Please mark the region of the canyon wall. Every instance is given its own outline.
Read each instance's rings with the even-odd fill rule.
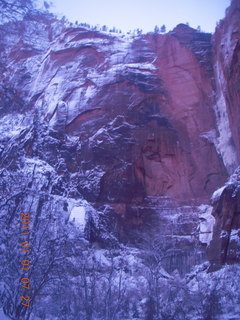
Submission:
[[[212,265],[211,269],[214,270],[225,264],[239,263],[239,224],[240,220],[239,211],[239,169],[236,169],[239,164],[240,140],[239,114],[240,98],[240,84],[239,80],[240,70],[240,5],[240,1],[232,1],[231,6],[227,9],[225,19],[220,22],[216,29],[213,40],[214,56],[214,64],[216,83],[216,103],[215,110],[219,135],[217,141],[216,146],[220,153],[226,168],[231,177],[227,182],[225,186],[216,191],[213,197],[213,214],[216,220],[213,236],[213,239],[209,248],[209,258]]]
[[[13,35],[9,44],[8,34],[1,46],[8,49],[1,52],[4,59],[2,89],[2,114],[7,117],[10,110],[15,110],[15,118],[28,117],[27,126],[41,120],[47,128],[50,136],[59,131],[58,141],[67,137],[79,140],[80,151],[62,160],[72,173],[78,173],[81,167],[94,171],[96,167],[103,173],[97,184],[99,192],[95,194],[90,189],[90,196],[86,195],[87,200],[118,202],[129,202],[145,196],[169,196],[180,200],[203,199],[207,200],[210,194],[226,180],[227,172],[213,140],[217,138],[216,123],[214,115],[215,97],[212,61],[211,35],[198,32],[185,25],[180,25],[166,35],[149,34],[136,37],[116,36],[91,31],[80,28],[68,28],[58,22],[43,18],[38,25],[39,30],[38,41],[33,41],[36,36],[35,21],[25,21],[18,26],[11,25]],[[50,164],[56,164],[56,155],[53,150],[40,156]],[[9,109],[10,94],[14,95],[14,102]],[[34,152],[28,148],[28,152],[34,156]],[[57,35],[57,27],[61,30]]]
[[[33,250],[32,261],[43,261],[32,268],[34,298],[40,304],[32,311],[24,311],[15,298],[3,300],[4,312],[14,319],[43,319],[46,314],[59,319],[63,312],[71,319],[91,319],[90,298],[79,302],[76,298],[83,287],[93,295],[88,283],[97,275],[108,274],[108,286],[114,271],[119,282],[119,269],[129,287],[124,309],[129,310],[136,304],[143,314],[150,312],[154,297],[151,290],[159,289],[157,279],[162,279],[165,290],[174,278],[180,287],[180,279],[195,266],[201,264],[202,277],[218,277],[204,274],[229,263],[239,263],[239,173],[237,169],[240,153],[239,109],[240,1],[234,0],[224,19],[219,24],[214,35],[200,32],[182,23],[166,34],[125,35],[90,30],[80,25],[71,25],[49,14],[39,12],[28,15],[21,22],[12,22],[1,26],[0,31],[0,202],[1,213],[0,226],[5,230],[1,236],[2,267],[8,276],[8,297],[16,297],[16,277],[15,267],[20,256],[17,247],[16,231],[19,227],[19,212],[30,212],[32,221],[31,242],[38,250]],[[64,300],[64,281],[70,282],[69,299]],[[98,297],[103,290],[108,298],[107,284],[100,281]],[[138,306],[141,286],[146,296]],[[155,301],[154,310],[159,313],[159,301]],[[190,319],[208,319],[192,314]],[[194,274],[186,284],[197,281]],[[45,301],[49,301],[50,309],[43,308]],[[102,319],[112,319],[107,312]],[[179,312],[171,318],[181,319]],[[48,286],[49,278],[57,280]],[[120,307],[111,302],[115,311]],[[149,316],[135,319],[154,319]],[[128,317],[122,313],[117,319]],[[9,251],[15,254],[10,260]],[[211,203],[210,198],[218,188]],[[211,266],[205,265],[208,258]],[[4,287],[6,280],[3,276],[2,281]],[[94,271],[94,277],[87,276]],[[130,300],[131,290],[135,292]]]

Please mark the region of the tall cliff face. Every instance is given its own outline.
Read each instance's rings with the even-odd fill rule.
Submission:
[[[239,112],[240,100],[239,80],[240,70],[239,68],[240,64],[240,1],[232,1],[232,5],[227,10],[225,19],[220,22],[216,30],[213,43],[214,51],[214,63],[216,82],[216,104],[215,108],[219,137],[216,145],[221,155],[228,172],[232,175],[226,185],[217,191],[213,197],[213,214],[216,220],[213,235],[213,239],[209,248],[209,258],[211,262],[211,269],[215,269],[226,263],[239,263],[239,256],[240,244],[239,239],[240,235],[239,196],[239,168],[235,170],[239,164],[239,155],[240,149],[239,140],[240,136],[239,125],[240,116]]]
[[[213,110],[214,100],[213,74],[211,68],[211,35],[202,34],[182,24],[166,35],[151,34],[138,37],[119,37],[86,30],[82,28],[67,28],[63,26],[60,35],[54,34],[57,22],[46,20],[38,24],[39,36],[36,44],[30,31],[35,32],[34,22],[24,21],[9,43],[8,35],[2,46],[6,48],[2,53],[8,70],[3,70],[3,95],[2,109],[3,114],[9,113],[9,95],[14,92],[15,107],[18,117],[26,114],[32,124],[38,119],[46,125],[50,134],[54,131],[61,133],[65,137],[79,138],[83,151],[72,155],[73,160],[63,159],[67,166],[72,166],[71,172],[77,172],[83,167],[82,162],[91,170],[97,167],[103,172],[99,186],[99,193],[90,196],[91,200],[118,202],[130,202],[138,197],[167,195],[179,199],[207,199],[212,192],[225,181],[226,175],[222,161],[217,153],[213,143],[216,127]],[[44,154],[40,156],[49,163],[56,162],[56,154]],[[112,187],[117,174],[118,184],[117,188]]]
[[[186,293],[196,275],[180,280],[193,266],[206,261],[206,246],[210,243],[214,223],[209,202],[212,193],[223,184],[239,163],[239,25],[239,1],[233,1],[225,19],[220,24],[214,36],[199,32],[182,24],[166,35],[152,34],[137,36],[111,34],[89,30],[80,26],[73,27],[46,14],[34,14],[17,23],[10,23],[1,27],[0,50],[0,157],[1,227],[6,231],[1,235],[3,259],[3,266],[8,264],[8,299],[3,300],[4,311],[14,319],[30,319],[98,319],[93,310],[104,319],[111,319],[111,313],[118,319],[153,319],[153,315],[183,319],[179,315],[188,315],[192,319],[204,314],[205,318],[210,318],[207,302],[192,313],[191,305],[197,295],[201,301],[204,290],[194,293],[182,312],[167,288],[172,284],[178,288],[186,286],[182,293],[183,299],[189,300]],[[43,261],[33,265],[31,273],[33,280],[33,297],[39,304],[30,311],[23,310],[16,299],[16,283],[15,266],[20,255],[16,248],[15,230],[19,227],[19,212],[30,212],[32,219],[31,231],[32,261]],[[226,190],[219,202],[214,204],[215,225],[209,256],[213,265],[228,262],[222,255],[230,248],[234,248],[233,256],[239,254],[236,232],[229,246],[231,231],[239,228],[238,201],[232,202],[230,193]],[[235,224],[229,226],[228,203]],[[173,304],[169,310],[163,299],[170,299]],[[207,266],[203,265],[200,271],[203,280]],[[66,291],[64,281],[71,287],[65,301]],[[228,232],[227,239],[222,239],[222,229]],[[46,301],[52,307],[48,310],[43,306]],[[15,258],[8,257],[10,251],[15,253]],[[210,277],[222,277],[220,273]],[[160,294],[160,286],[165,289]],[[133,316],[140,313],[142,317]]]
[[[214,193],[213,199],[213,212],[216,222],[214,227],[213,238],[208,249],[208,254],[211,265],[210,270],[215,270],[226,264],[240,263],[240,195],[239,193],[240,189],[239,185],[240,179],[239,167],[231,177],[226,185]]]
[[[240,5],[239,1],[235,0],[227,11],[226,18],[219,23],[214,36],[214,65],[216,80],[216,106],[215,108],[219,134],[218,143],[218,147],[229,174],[233,173],[239,163],[240,149],[239,140],[239,121],[240,117],[239,112],[240,97],[239,86],[239,54],[240,50],[239,43],[239,33],[240,23],[239,19],[240,15]]]

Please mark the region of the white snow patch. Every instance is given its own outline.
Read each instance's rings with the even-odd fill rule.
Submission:
[[[106,258],[105,254],[106,252],[105,250],[99,249],[100,250],[95,250],[93,254],[93,257],[96,259],[94,260],[99,262],[97,263],[99,263],[101,267],[111,267],[111,260]]]
[[[90,203],[89,203],[85,200],[77,200],[70,198],[68,201],[69,217],[69,221],[74,223],[81,231],[84,231],[85,227],[90,216],[91,216],[93,222],[96,226],[98,225],[98,221],[99,213],[92,207]]]
[[[97,92],[96,88],[93,86],[88,86],[85,93],[85,99],[88,100],[94,96]]]
[[[67,43],[68,47],[66,48],[79,48],[79,45],[86,46],[90,45],[93,46],[95,45],[96,46],[100,48],[101,48],[105,45],[108,45],[110,41],[109,39],[105,39],[97,38],[92,39],[88,38],[89,39],[81,39],[77,41]],[[57,43],[56,46],[56,48],[54,48],[54,52],[58,52],[58,50],[62,50],[62,46]]]
[[[103,137],[104,135],[107,139],[111,140],[111,138],[109,134],[107,129],[105,128],[100,128],[94,135],[89,138],[90,145],[91,143],[95,143],[95,140],[98,139],[99,139],[99,136]],[[100,141],[102,140],[100,137],[100,140],[97,141]]]
[[[223,161],[227,169],[229,174],[233,173],[237,166],[237,156],[235,148],[231,143],[232,137],[226,103],[223,93],[223,89],[221,87],[224,83],[224,77],[221,72],[219,67],[217,63],[216,69],[217,77],[219,80],[220,85],[219,92],[220,93],[215,108],[215,112],[216,116],[219,135],[216,147],[217,151],[221,154]]]
[[[231,241],[235,241],[240,244],[240,230],[238,229],[233,229],[231,232],[231,233],[230,237]]]
[[[216,190],[213,194],[211,198],[211,201],[213,204],[217,202],[222,194],[224,190],[226,187],[227,186],[224,186]]]
[[[35,158],[25,158],[25,165],[31,170],[29,171],[33,171],[33,167],[35,166],[35,174],[45,174],[49,172],[55,173],[55,169],[46,162],[42,160]]]
[[[237,189],[240,185],[240,166],[229,179],[227,183],[225,184],[228,185],[234,185]]]
[[[79,225],[82,229],[84,229],[86,222],[86,211],[84,206],[75,206],[77,207],[73,207],[73,209],[71,211],[70,217],[70,221],[72,221]]]
[[[24,120],[26,120],[26,117],[22,114],[8,114],[0,119],[0,131],[1,139],[5,138],[9,138],[13,136],[15,136],[21,133],[22,130],[26,128],[29,123],[29,117],[28,119],[28,123]]]
[[[212,207],[208,205],[202,205],[198,207],[198,208],[200,212],[199,219],[200,217],[200,227],[199,240],[200,242],[208,245],[212,239],[213,229],[214,223],[215,225],[215,220],[211,213],[212,211]]]
[[[202,135],[201,136],[201,137],[206,139],[207,140],[211,143],[213,143],[216,147],[217,143],[217,133],[215,129],[213,129],[207,132]]]
[[[112,82],[116,77],[116,75],[121,73],[122,75],[124,72],[128,72],[128,68],[129,69],[135,70],[136,73],[146,73],[148,74],[156,70],[155,66],[153,64],[149,63],[133,63],[125,64],[122,63],[118,64],[113,64],[111,68],[107,70],[105,79],[109,81],[110,78]]]

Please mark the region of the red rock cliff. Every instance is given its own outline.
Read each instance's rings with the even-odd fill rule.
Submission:
[[[214,115],[215,96],[214,78],[212,63],[211,35],[198,32],[185,25],[180,25],[167,35],[151,34],[136,37],[116,36],[87,30],[83,28],[67,28],[57,23],[61,32],[57,33],[56,21],[40,21],[44,26],[41,36],[46,38],[44,45],[40,47],[29,38],[26,29],[26,21],[22,23],[22,32],[10,43],[10,51],[5,52],[5,60],[11,75],[11,88],[25,105],[43,117],[50,130],[58,131],[73,137],[80,137],[84,153],[76,157],[73,171],[78,171],[84,161],[88,162],[89,169],[100,166],[103,173],[99,185],[99,193],[91,196],[99,201],[128,202],[139,196],[169,196],[179,199],[207,199],[212,192],[226,180],[226,173],[222,160],[215,147],[216,123]]]
[[[233,171],[239,165],[240,147],[240,131],[239,127],[240,117],[240,81],[240,1],[233,0],[231,5],[227,10],[225,19],[220,22],[214,35],[214,60],[216,91],[216,106],[215,106],[217,125],[219,135],[216,145],[221,155],[225,165],[229,173],[233,173]],[[240,225],[239,202],[240,197],[239,192],[239,167],[225,186],[216,192],[214,196],[214,205],[213,212],[216,222],[214,227],[213,238],[209,248],[209,259],[211,263],[211,269],[214,270],[218,268],[223,264],[239,263],[240,259]]]
[[[142,216],[149,211],[152,204],[144,206],[153,197],[170,197],[189,204],[192,199],[196,202],[207,202],[214,191],[225,182],[227,177],[237,166],[239,150],[238,127],[238,104],[239,100],[238,81],[239,48],[238,31],[239,2],[234,0],[226,19],[219,25],[213,43],[211,34],[202,33],[182,24],[169,33],[162,35],[152,33],[140,36],[120,35],[94,31],[78,26],[73,27],[46,15],[37,14],[28,17],[21,22],[7,24],[1,30],[0,50],[1,60],[0,70],[1,112],[2,129],[1,152],[1,166],[14,174],[28,163],[26,159],[44,161],[47,165],[48,175],[55,171],[55,177],[45,187],[51,195],[85,199],[97,207],[110,204],[123,220],[122,225],[131,224],[137,225],[146,221]],[[184,231],[175,230],[176,234],[181,233],[198,234],[197,218],[189,230],[181,214],[180,221],[184,221]],[[178,247],[185,247],[181,240]],[[228,59],[225,54],[229,50]],[[192,244],[187,240],[187,246]]]
[[[240,69],[240,0],[233,0],[231,6],[227,9],[226,16],[219,24],[214,35],[213,43],[214,51],[214,62],[216,89],[216,105],[215,107],[218,131],[219,133],[218,144],[218,148],[229,173],[232,174],[239,163],[240,158],[240,133],[239,129],[240,113],[239,107],[240,103],[239,77]]]

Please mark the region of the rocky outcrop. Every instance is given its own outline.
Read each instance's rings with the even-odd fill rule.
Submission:
[[[215,270],[225,264],[240,263],[240,172],[239,167],[231,177],[228,183],[223,187],[215,192],[213,196],[213,215],[216,221],[213,232],[213,237],[208,250],[209,260],[211,264],[210,270]]]
[[[213,215],[216,221],[214,228],[209,199],[212,193],[224,184],[229,174],[235,170],[239,162],[238,104],[239,46],[239,1],[233,1],[226,18],[218,27],[215,35],[199,32],[182,23],[168,34],[125,35],[94,31],[79,25],[72,26],[47,14],[37,13],[27,16],[22,22],[3,25],[0,30],[0,194],[0,227],[6,231],[1,234],[0,252],[4,255],[0,265],[7,273],[7,294],[2,304],[5,312],[13,318],[40,319],[93,319],[98,318],[167,319],[171,311],[171,318],[176,319],[195,318],[213,319],[209,304],[203,296],[202,288],[197,291],[197,276],[181,279],[193,266],[207,261],[206,248],[211,240],[208,252],[212,270],[223,264],[239,262],[239,191],[232,179],[213,204]],[[19,212],[31,212],[32,230],[33,261],[44,261],[32,267],[33,297],[40,305],[28,311],[22,309],[16,297],[16,267],[20,258],[16,243],[16,231],[19,226]],[[181,308],[182,302],[175,297],[179,293],[187,302],[189,295],[187,284],[194,286],[192,301],[198,297],[203,303],[193,314],[191,305]],[[201,266],[202,278],[215,278],[213,274],[205,275],[208,266],[206,262]],[[211,288],[213,304],[224,299],[215,295],[215,288]],[[6,279],[2,278],[0,289],[5,288]],[[46,301],[50,303],[49,311],[45,309]],[[66,295],[66,282],[71,286]],[[170,311],[165,301],[171,301]],[[166,290],[173,285],[176,290]]]
[[[214,64],[216,84],[216,103],[215,110],[219,135],[217,143],[217,148],[218,148],[229,174],[233,173],[239,163],[240,157],[240,149],[239,122],[240,118],[239,107],[240,102],[239,83],[239,77],[240,33],[240,2],[237,0],[233,0],[231,6],[227,9],[225,19],[220,22],[214,35]]]
[[[184,25],[180,25],[167,35],[149,34],[136,37],[114,36],[103,33],[90,31],[80,27],[68,28],[53,20],[41,20],[42,25],[40,42],[45,42],[40,51],[24,31],[27,24],[30,30],[35,30],[31,24],[33,20],[22,22],[20,40],[18,33],[10,45],[6,34],[2,45],[10,49],[2,53],[9,70],[4,73],[4,79],[22,102],[22,112],[28,114],[28,125],[38,119],[45,122],[49,129],[80,139],[82,152],[77,157],[87,164],[89,170],[99,167],[104,173],[99,183],[99,194],[94,196],[98,201],[129,202],[140,196],[170,196],[177,199],[207,199],[212,192],[226,180],[226,173],[222,162],[211,139],[216,126],[213,112],[214,98],[213,73],[211,69],[211,35],[201,33]],[[35,54],[19,56],[13,52],[24,52],[26,46],[31,47]],[[4,104],[8,101],[6,96],[2,108],[8,112]],[[82,166],[78,159],[76,171]],[[114,188],[117,173],[118,187]],[[123,188],[124,197],[120,196]],[[48,163],[46,155],[42,155]],[[22,77],[27,79],[25,84]],[[64,159],[67,165],[68,159]]]
[[[70,27],[50,17],[33,16],[21,22],[21,33],[10,23],[13,35],[10,43],[6,33],[2,40],[2,58],[8,71],[3,71],[3,80],[22,101],[21,108],[6,109],[7,97],[3,97],[2,119],[6,122],[13,112],[16,123],[14,136],[9,128],[3,130],[6,137],[3,141],[2,166],[7,170],[16,170],[29,158],[37,159],[51,166],[55,173],[46,192],[46,199],[51,195],[67,198],[86,199],[99,213],[103,212],[118,223],[113,236],[124,242],[131,241],[131,228],[140,229],[145,232],[158,234],[162,242],[161,249],[165,259],[166,269],[172,271],[177,268],[183,273],[190,269],[191,265],[205,260],[205,243],[201,244],[202,233],[199,228],[200,220],[198,207],[202,201],[207,202],[211,193],[225,182],[227,174],[222,160],[215,147],[213,139],[217,134],[213,109],[214,103],[214,74],[212,68],[211,35],[199,32],[185,25],[180,25],[167,35],[151,34],[136,36],[116,36],[79,27]],[[167,206],[153,205],[145,201],[149,198],[161,199],[170,197],[169,207],[172,213],[177,212],[176,224],[167,218]],[[91,221],[85,225],[94,231],[88,231],[90,241],[107,245],[101,232]],[[39,21],[39,42],[35,43],[32,34],[35,29],[35,21]],[[34,49],[35,54],[19,56],[16,52],[24,51],[26,47]],[[157,230],[144,230],[149,222],[157,226]],[[7,150],[8,135],[12,135],[12,142]],[[71,204],[66,211],[71,214]],[[184,205],[190,208],[181,210]]]
[[[231,6],[227,9],[225,19],[220,22],[214,35],[214,62],[216,85],[216,104],[215,109],[219,136],[216,142],[216,146],[221,155],[228,172],[232,174],[239,164],[240,147],[239,124],[240,117],[239,110],[240,97],[239,88],[239,75],[240,71],[239,67],[240,47],[240,2],[237,0],[233,0]],[[214,201],[213,215],[216,219],[216,223],[214,228],[213,239],[209,248],[209,258],[211,262],[211,266],[210,270],[214,270],[224,264],[239,263],[239,252],[240,248],[239,243],[240,239],[239,228],[239,169],[237,169],[230,179],[227,184],[216,192],[213,197]]]

